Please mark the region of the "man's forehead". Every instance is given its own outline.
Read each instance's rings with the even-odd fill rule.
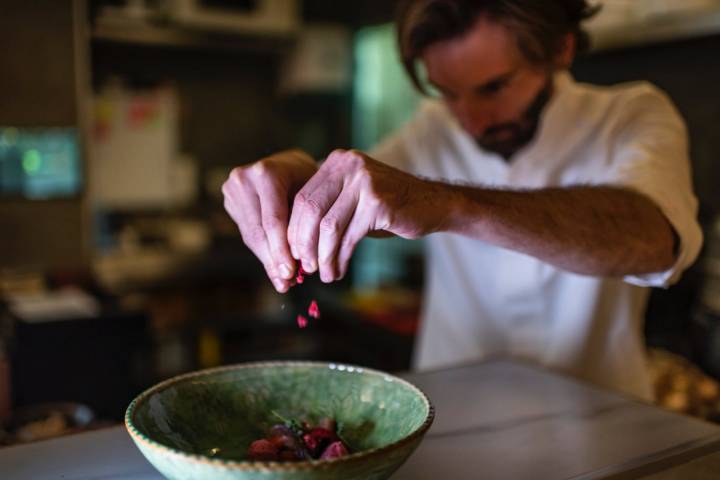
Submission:
[[[481,17],[470,30],[462,36],[432,44],[423,52],[422,57],[429,79],[434,83],[441,85],[449,83],[455,84],[464,79],[470,84],[486,83],[517,69],[523,60],[516,43],[515,37],[509,29],[500,23]]]

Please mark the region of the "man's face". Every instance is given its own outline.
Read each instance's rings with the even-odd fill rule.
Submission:
[[[428,75],[428,80],[439,92],[464,129],[475,139],[481,148],[499,154],[507,159],[533,139],[543,108],[552,94],[552,80],[551,69],[531,65],[522,55],[516,45],[515,39],[505,26],[482,18],[476,24],[471,31],[463,36],[434,44],[427,48],[422,56]]]

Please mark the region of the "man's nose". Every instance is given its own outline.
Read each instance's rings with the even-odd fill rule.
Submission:
[[[478,108],[476,105],[460,104],[456,112],[459,121],[463,129],[469,134],[474,137],[478,137],[483,136],[492,122],[491,113],[485,108]]]

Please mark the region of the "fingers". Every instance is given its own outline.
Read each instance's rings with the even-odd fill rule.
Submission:
[[[327,181],[326,183],[312,192],[301,191],[296,198],[292,215],[298,218],[294,236],[290,238],[290,243],[295,247],[295,252],[302,263],[303,269],[309,273],[314,273],[318,268],[318,254],[319,230],[322,219],[335,202],[342,190],[342,180]]]
[[[371,231],[371,221],[372,217],[366,206],[359,200],[357,204],[357,208],[338,246],[338,250],[336,258],[338,274],[337,279],[344,278],[348,270],[350,260],[358,243]]]
[[[296,195],[288,228],[288,238],[293,257],[301,261],[304,270],[313,274],[318,268],[318,245],[320,233],[320,225],[323,218],[333,205],[344,188],[344,178],[341,171],[336,171],[331,163],[331,157],[339,155],[336,151],[328,157],[325,165],[306,184]]]
[[[356,192],[350,189],[344,189],[335,202],[320,222],[318,248],[318,262],[321,281],[328,283],[341,278],[337,255],[347,228],[355,214],[358,198]]]
[[[278,292],[284,293],[290,288],[290,282],[285,280],[277,267],[272,255],[261,214],[262,210],[260,200],[254,186],[248,177],[247,170],[243,169],[236,169],[222,187],[225,198],[225,209],[237,224],[244,243],[262,263],[268,276]]]
[[[278,277],[284,280],[290,280],[294,277],[295,263],[291,255],[287,237],[288,221],[287,187],[280,185],[276,179],[264,173],[262,164],[256,164],[253,168],[253,179],[260,202],[260,212],[261,222],[266,238],[272,262]]]

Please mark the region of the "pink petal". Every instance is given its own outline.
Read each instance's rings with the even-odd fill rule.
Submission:
[[[316,300],[312,300],[310,305],[308,309],[308,315],[313,318],[318,319],[320,316],[320,312]]]
[[[299,266],[298,271],[296,277],[296,281],[298,284],[302,284],[304,281],[304,275],[307,273],[303,270],[302,266]]]
[[[350,454],[344,444],[340,441],[337,441],[330,444],[321,455],[320,459],[329,459],[341,457]]]

